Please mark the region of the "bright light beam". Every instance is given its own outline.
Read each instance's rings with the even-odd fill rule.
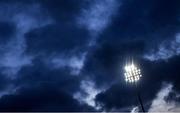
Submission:
[[[139,81],[141,77],[142,77],[140,68],[139,68],[132,63],[133,64],[126,65],[124,69],[125,69],[125,74],[124,72],[125,77],[125,81],[128,82],[133,83]]]

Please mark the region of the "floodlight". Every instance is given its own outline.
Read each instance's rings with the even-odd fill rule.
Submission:
[[[139,68],[133,63],[131,63],[129,64],[124,67],[125,71],[124,75],[125,77],[125,81],[131,83],[135,83],[140,80],[140,79],[142,76],[140,68]],[[136,87],[139,102],[140,102],[141,107],[143,112],[145,112],[142,101],[140,95],[139,91],[138,91]],[[135,86],[137,87],[137,83]]]
[[[126,65],[124,69],[125,69],[125,74],[124,72],[125,77],[125,81],[128,82],[133,83],[139,81],[140,77],[142,77],[141,72],[141,71],[135,64],[131,63],[131,64]]]

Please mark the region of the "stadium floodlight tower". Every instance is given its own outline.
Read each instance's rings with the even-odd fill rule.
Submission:
[[[139,102],[141,106],[143,112],[145,112],[142,101],[140,95],[139,91],[138,90],[137,83],[140,79],[142,76],[140,68],[138,68],[133,62],[129,64],[126,64],[124,68],[125,70],[124,77],[125,75],[125,81],[133,84],[136,86],[136,90]]]

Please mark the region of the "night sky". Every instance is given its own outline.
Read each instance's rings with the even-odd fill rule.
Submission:
[[[165,111],[167,112],[180,111],[180,0],[0,0],[0,111],[68,111],[85,112],[98,111],[102,112],[109,111],[117,112],[125,111],[134,112],[141,111],[140,107],[138,108],[139,103],[135,92],[136,88],[133,84],[126,83],[124,79],[124,67],[126,63],[133,60],[141,69],[142,73],[142,77],[137,84],[141,93],[141,97],[146,111]]]

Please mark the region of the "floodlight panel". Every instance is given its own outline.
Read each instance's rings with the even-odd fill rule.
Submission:
[[[131,65],[126,65],[125,68],[125,74],[124,72],[125,77],[125,81],[128,82],[132,83],[135,82],[139,81],[140,77],[142,77],[140,69],[133,64],[129,64]]]

